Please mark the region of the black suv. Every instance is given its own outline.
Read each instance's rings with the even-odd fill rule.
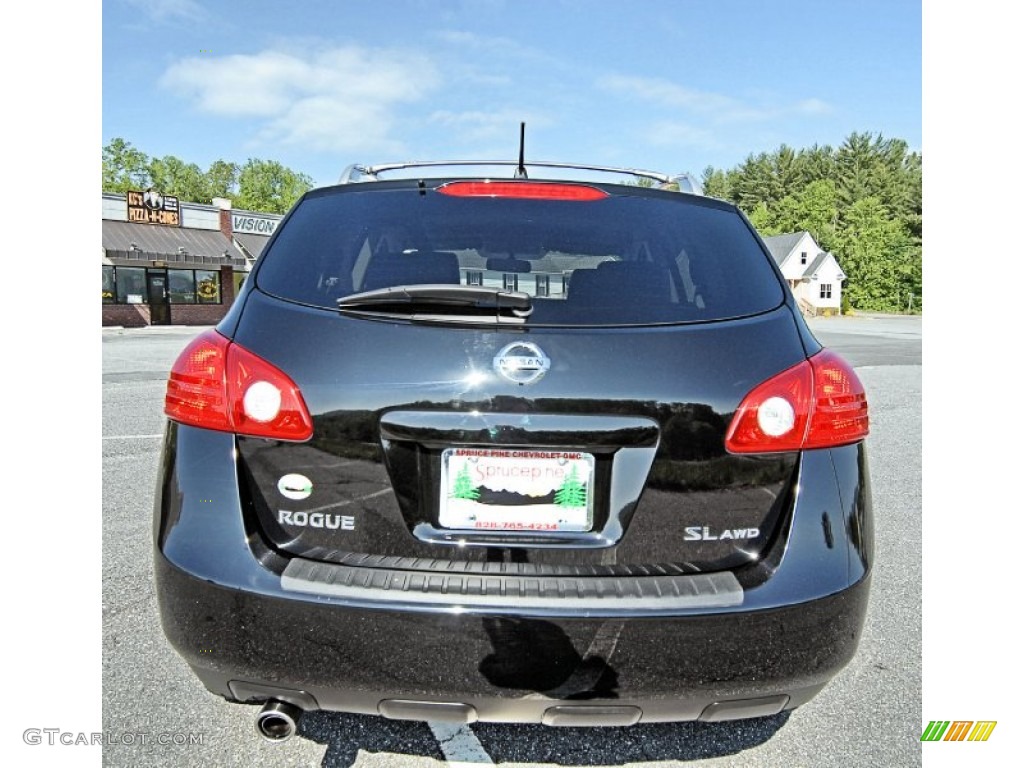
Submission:
[[[581,173],[547,166],[543,172],[575,180],[442,174],[426,163],[424,177],[378,179],[393,166],[357,169],[336,186],[309,191],[282,221],[224,321],[186,347],[171,371],[166,398],[167,427],[155,509],[156,580],[165,634],[210,691],[234,701],[264,702],[257,728],[271,740],[290,736],[303,710],[328,709],[421,720],[533,722],[554,725],[615,725],[674,720],[726,720],[774,714],[809,701],[854,654],[866,610],[872,554],[872,517],[865,444],[869,421],[864,390],[851,368],[812,337],[779,270],[748,220],[731,204],[680,191],[656,173],[645,184],[580,181]]]

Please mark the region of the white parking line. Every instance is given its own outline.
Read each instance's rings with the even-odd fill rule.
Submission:
[[[310,514],[327,510],[344,507],[391,492],[392,488],[387,488],[382,490],[352,499],[333,503],[302,511]]]
[[[429,721],[428,725],[434,734],[445,757],[448,765],[463,768],[480,765],[493,765],[494,763],[468,725]]]
[[[580,659],[580,664],[560,686],[544,693],[528,694],[525,698],[550,698],[559,699],[590,690],[598,683],[614,653],[625,625],[624,621],[607,620],[601,625],[587,649]],[[585,667],[584,662],[598,657],[604,661],[605,666],[594,664]]]

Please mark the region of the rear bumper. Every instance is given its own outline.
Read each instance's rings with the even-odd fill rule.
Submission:
[[[854,655],[868,598],[868,579],[838,594],[802,605],[748,613],[649,619],[540,619],[359,609],[257,595],[217,586],[188,575],[158,556],[157,573],[164,627],[170,640],[212,692],[233,699],[280,698],[303,707],[386,715],[399,718],[468,721],[542,722],[561,715],[567,724],[587,724],[587,718],[655,722],[773,714],[807,701]]]
[[[870,510],[863,446],[807,454],[836,477],[831,501],[809,485],[803,489],[778,558],[764,565],[771,572],[754,586],[745,584],[739,604],[677,606],[670,610],[573,610],[573,600],[556,601],[543,610],[517,611],[514,601],[498,612],[485,606],[387,603],[346,594],[296,592],[283,586],[281,558],[261,549],[241,510],[225,515],[224,499],[239,503],[230,437],[171,425],[157,500],[155,570],[162,623],[168,639],[212,692],[234,700],[282,699],[302,707],[383,715],[396,718],[460,721],[542,722],[553,725],[626,725],[636,722],[731,719],[773,714],[806,702],[851,659],[856,649],[868,602],[870,575]]]

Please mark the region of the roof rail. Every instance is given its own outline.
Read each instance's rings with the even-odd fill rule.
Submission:
[[[414,161],[374,165],[353,164],[344,169],[338,183],[345,184],[379,180],[377,174],[409,168],[449,166],[506,166],[520,168],[520,161],[498,160],[455,160],[453,161]],[[695,194],[703,194],[703,189],[697,180],[689,173],[673,175],[639,169],[622,168],[587,164],[578,164],[542,161],[525,162],[526,167],[556,168],[614,173],[650,179],[659,182],[661,186],[678,185],[679,190]]]

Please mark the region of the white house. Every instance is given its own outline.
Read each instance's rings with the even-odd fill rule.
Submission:
[[[802,311],[811,314],[825,314],[838,313],[841,306],[842,282],[847,278],[832,253],[822,251],[808,231],[762,237],[792,290]]]

